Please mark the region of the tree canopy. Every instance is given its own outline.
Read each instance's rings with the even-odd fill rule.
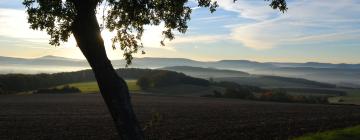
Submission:
[[[90,0],[92,4],[95,13],[101,12],[104,20],[104,25],[101,25],[101,28],[106,28],[112,32],[116,32],[116,35],[112,39],[112,45],[113,49],[118,47],[124,51],[124,56],[127,61],[127,64],[130,64],[133,57],[132,55],[140,51],[144,54],[141,38],[143,34],[145,25],[158,25],[163,22],[165,28],[162,33],[164,38],[160,43],[164,46],[164,40],[167,39],[171,40],[174,39],[173,31],[176,30],[181,33],[185,33],[188,27],[187,23],[190,19],[190,15],[192,11],[188,0]],[[24,0],[23,3],[25,5],[28,15],[28,21],[30,24],[32,29],[39,30],[45,30],[50,37],[49,43],[52,45],[59,46],[61,42],[66,42],[72,33],[72,24],[77,13],[75,6],[76,1],[81,1],[79,0]],[[198,7],[209,7],[210,12],[214,12],[218,6],[217,2],[213,0],[196,0]],[[286,0],[263,0],[269,2],[269,5],[274,9],[278,9],[283,12],[287,10]],[[98,9],[103,6],[103,10]]]

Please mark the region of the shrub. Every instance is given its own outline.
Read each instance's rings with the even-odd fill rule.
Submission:
[[[213,93],[215,95],[212,95],[216,98],[222,98],[223,97],[222,93],[216,90],[214,90]]]
[[[81,90],[75,87],[71,87],[68,85],[65,86],[61,88],[56,88],[44,89],[40,89],[34,92],[35,94],[50,93],[77,93],[81,92]]]
[[[308,96],[306,97],[304,102],[311,103],[324,104],[328,104],[329,102],[328,101],[328,97],[322,96]]]
[[[233,88],[231,89],[238,88],[245,88],[251,91],[252,92],[262,92],[266,91],[266,90],[256,86],[242,85],[239,84],[235,82],[223,81],[219,82],[217,82],[211,83],[215,86],[218,86],[226,88]]]
[[[242,87],[238,87],[234,88],[226,88],[226,90],[224,94],[224,97],[229,98],[233,98],[248,99],[252,99],[254,97],[250,89]]]
[[[150,82],[149,78],[145,77],[141,77],[137,80],[136,84],[143,90],[145,90],[149,88],[150,86],[151,88],[151,80]]]
[[[291,102],[291,96],[289,95],[284,91],[270,91],[266,92],[260,95],[260,100],[272,101],[285,102]]]
[[[328,97],[324,96],[310,96],[294,95],[290,95],[288,94],[284,91],[269,91],[260,95],[259,100],[271,101],[284,102],[293,102],[310,103],[321,104],[325,104],[329,103],[328,101]]]

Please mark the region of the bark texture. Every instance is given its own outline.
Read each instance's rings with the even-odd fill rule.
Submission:
[[[72,31],[75,38],[78,46],[86,58],[92,69],[95,75],[102,96],[111,114],[119,134],[122,139],[127,140],[143,140],[144,136],[132,107],[128,88],[126,82],[120,77],[117,74],[107,56],[106,53],[103,40],[101,36],[98,22],[96,18],[95,11],[96,3],[92,2],[92,0],[78,0],[74,2],[77,11],[77,15],[73,23],[72,27]]]

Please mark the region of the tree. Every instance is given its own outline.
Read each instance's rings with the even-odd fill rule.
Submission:
[[[106,28],[117,33],[112,40],[114,49],[117,47],[124,51],[125,59],[129,65],[132,59],[132,54],[142,50],[141,37],[144,30],[144,25],[158,25],[163,22],[166,28],[163,32],[164,37],[170,40],[174,39],[173,29],[185,34],[187,27],[187,23],[190,19],[191,8],[185,4],[189,1],[187,0],[23,0],[25,6],[28,14],[28,21],[32,29],[39,30],[45,30],[50,36],[50,45],[59,46],[61,42],[66,42],[71,34],[75,37],[76,43],[89,63],[94,73],[102,95],[113,118],[120,135],[122,139],[144,139],[142,131],[135,116],[131,103],[128,88],[124,80],[117,75],[113,67],[106,54],[103,40],[100,33],[102,28]],[[211,0],[196,0],[199,7],[208,7],[212,13],[218,5]],[[285,0],[265,0],[270,2],[270,6],[275,9],[286,10],[286,4]],[[96,16],[98,7],[103,5],[108,11],[103,14],[105,25],[99,25]],[[162,40],[160,44],[164,44]]]
[[[253,96],[252,92],[249,88],[238,86],[240,87],[232,88],[226,88],[225,92],[223,96],[227,98],[233,98],[248,99],[253,98]]]
[[[4,94],[5,92],[3,88],[3,86],[0,82],[0,94]]]
[[[150,82],[149,78],[145,77],[141,77],[137,80],[136,84],[143,90],[144,90],[148,89],[151,85],[151,80]]]

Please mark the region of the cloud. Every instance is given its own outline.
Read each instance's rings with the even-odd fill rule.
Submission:
[[[17,38],[26,38],[31,39],[31,38],[39,40],[40,39],[44,39],[48,40],[47,34],[45,32],[35,31],[29,28],[30,26],[27,22],[27,16],[24,10],[10,9],[0,8],[0,35],[5,36]]]
[[[178,44],[184,44],[191,43],[202,44],[218,42],[219,41],[228,39],[228,36],[224,35],[194,35],[190,36],[181,36],[177,37],[169,43],[173,45]]]
[[[194,20],[202,22],[208,22],[206,23],[211,22],[216,22],[220,20],[226,20],[231,17],[227,16],[223,16],[225,15],[221,16],[217,16],[203,17],[194,19]]]
[[[146,26],[145,29],[144,33],[142,37],[142,42],[144,46],[144,47],[159,48],[173,51],[177,51],[176,50],[175,46],[179,44],[200,43],[212,43],[229,38],[228,36],[220,35],[191,35],[183,34],[175,32],[175,39],[171,40],[172,41],[166,40],[165,41],[165,45],[167,46],[161,46],[160,41],[164,39],[162,32],[165,29],[163,24],[158,25],[160,26]],[[213,19],[208,19],[211,20]]]
[[[232,28],[231,38],[242,43],[247,47],[259,50],[268,49],[284,45],[288,45],[325,42],[338,41],[354,40],[360,37],[359,30],[360,20],[360,15],[356,14],[360,12],[360,3],[353,0],[327,0],[326,2],[321,0],[302,0],[295,3],[289,3],[289,10],[283,15],[249,24]]]
[[[260,0],[237,0],[234,4],[233,0],[218,0],[218,3],[220,8],[225,10],[234,12],[238,13],[240,17],[256,20],[260,20],[259,21],[268,19],[274,16],[274,15],[278,15],[278,12],[275,11],[270,8],[269,9],[268,3]]]

